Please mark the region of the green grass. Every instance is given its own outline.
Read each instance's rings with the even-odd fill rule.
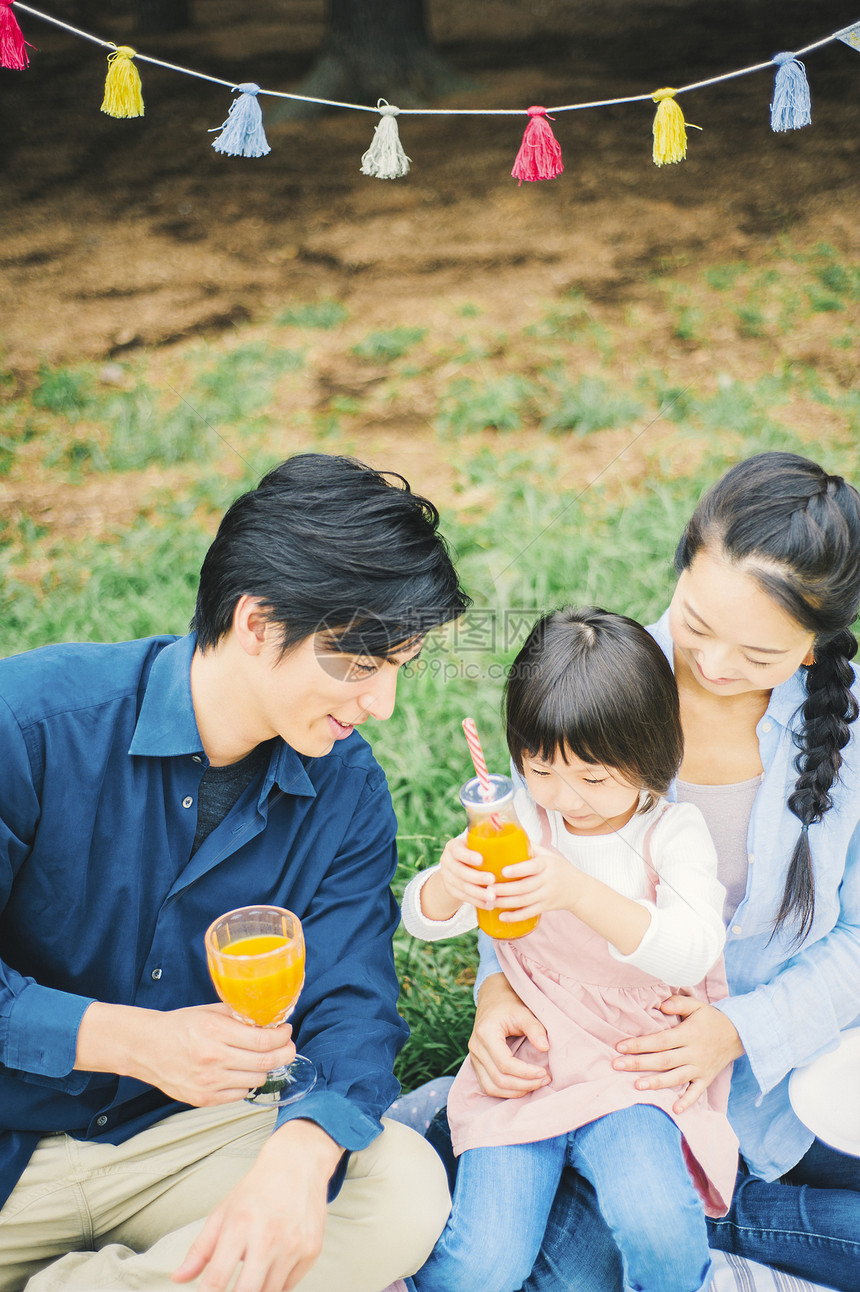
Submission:
[[[614,391],[608,380],[599,376],[582,375],[576,383],[572,383],[560,373],[548,388],[548,397],[552,402],[550,412],[544,416],[541,424],[544,430],[556,433],[572,432],[578,435],[586,435],[592,432],[628,424],[643,413],[642,402],[626,393]]]
[[[741,336],[750,337],[762,337],[765,333],[765,318],[760,308],[754,304],[738,305],[735,311],[738,321],[739,332]]]
[[[38,379],[30,397],[34,408],[46,410],[55,415],[61,415],[72,421],[79,419],[91,405],[93,398],[93,376],[87,369],[76,370],[63,367],[53,369],[42,363],[39,369]]]
[[[351,352],[360,358],[379,363],[387,363],[404,356],[426,337],[427,329],[404,326],[399,326],[391,329],[373,332],[351,347]]]
[[[437,859],[446,839],[463,827],[456,791],[471,771],[460,723],[468,713],[476,717],[491,767],[507,767],[499,710],[504,673],[537,614],[570,601],[602,605],[648,622],[660,614],[672,591],[671,557],[681,528],[703,489],[734,461],[764,449],[785,448],[808,454],[856,480],[860,405],[850,353],[860,334],[860,269],[823,243],[805,249],[778,242],[761,264],[668,262],[634,309],[615,311],[574,290],[523,308],[521,322],[507,334],[484,302],[458,304],[433,335],[391,307],[383,325],[371,330],[336,299],[292,303],[275,316],[263,339],[242,329],[217,344],[180,346],[167,358],[145,353],[122,367],[120,383],[103,380],[97,365],[42,366],[28,388],[0,377],[0,655],[58,640],[112,640],[187,629],[201,561],[222,511],[273,463],[298,447],[381,459],[373,443],[377,422],[420,424],[427,469],[446,466],[445,487],[429,487],[474,607],[459,625],[430,636],[419,664],[401,681],[397,711],[388,723],[365,727],[388,777],[400,825],[399,893],[416,872]],[[471,1027],[475,938],[419,945],[400,930],[394,948],[412,1037],[397,1067],[405,1088],[457,1067]],[[345,382],[316,381],[337,348],[370,365],[368,391]],[[100,492],[130,500],[120,519],[92,526],[87,512]],[[60,496],[56,514],[43,505],[52,482]],[[402,467],[394,447],[384,465]]]
[[[701,337],[703,330],[703,313],[701,309],[695,306],[685,306],[680,309],[675,327],[675,335],[680,339],[686,341],[695,340]]]
[[[440,402],[441,407],[437,420],[439,428],[455,436],[481,431],[489,428],[499,431],[516,431],[523,425],[524,406],[534,392],[533,383],[517,375],[502,375],[482,380],[464,376],[452,381]]]
[[[3,621],[3,644],[6,654],[58,640],[107,641],[148,636],[164,632],[185,633],[193,608],[199,569],[209,541],[205,533],[187,525],[187,510],[164,498],[160,511],[160,526],[144,515],[137,518],[114,547],[91,539],[68,546],[46,542],[46,531],[33,531],[23,536],[28,545],[41,547],[50,568],[38,580],[23,582],[0,550],[0,611]]]
[[[349,310],[341,303],[332,299],[321,299],[314,302],[299,302],[288,305],[276,316],[275,321],[278,326],[308,329],[330,330],[344,323],[349,317]]]
[[[747,265],[743,262],[733,262],[715,265],[705,269],[703,276],[707,285],[717,291],[727,291],[733,286],[739,277],[747,271]]]

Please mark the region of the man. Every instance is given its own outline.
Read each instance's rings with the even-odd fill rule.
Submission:
[[[397,1092],[391,1065],[407,1031],[398,1014],[391,940],[399,916],[388,886],[396,864],[394,815],[383,774],[355,727],[392,714],[398,670],[417,654],[425,631],[458,616],[466,605],[430,503],[355,461],[307,453],[287,460],[229,508],[203,564],[191,635],[122,643],[50,646],[0,663],[0,1289],[160,1289],[194,1281],[204,1291],[273,1292],[375,1292],[421,1265],[447,1218],[448,1192],[434,1152],[406,1128],[378,1120]],[[222,912],[248,904],[276,904],[300,916],[307,944],[306,982],[290,1027],[250,1028],[216,1000],[203,953],[204,930]],[[305,1098],[273,1110],[243,1101],[270,1069],[293,1060],[297,1047],[317,1066],[318,1084]]]

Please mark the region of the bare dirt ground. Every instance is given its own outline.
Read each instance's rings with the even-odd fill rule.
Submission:
[[[275,99],[261,99],[271,154],[255,161],[214,154],[207,130],[223,121],[232,96],[221,87],[142,63],[146,115],[120,122],[100,113],[106,50],[20,14],[27,36],[37,47],[28,72],[0,71],[0,365],[7,397],[29,386],[41,364],[114,363],[147,346],[167,384],[174,355],[195,336],[217,342],[241,325],[252,338],[285,303],[335,297],[350,309],[350,335],[316,333],[305,388],[293,385],[294,406],[320,410],[339,397],[363,406],[362,456],[383,466],[393,462],[432,496],[451,496],[455,468],[432,438],[437,387],[414,385],[411,410],[384,407],[348,342],[404,319],[441,335],[457,310],[473,306],[503,334],[512,371],[528,370],[535,350],[517,352],[523,321],[541,303],[577,288],[613,322],[619,378],[629,377],[647,345],[652,362],[685,367],[698,379],[720,370],[755,381],[776,357],[732,329],[707,348],[671,333],[656,304],[655,277],[686,275],[693,291],[700,267],[727,262],[766,263],[784,236],[793,247],[827,243],[848,260],[859,259],[858,151],[860,147],[860,55],[837,41],[807,56],[814,125],[780,136],[769,128],[772,68],[682,97],[685,115],[704,129],[690,132],[688,161],[659,169],[651,163],[651,103],[559,114],[554,126],[564,152],[565,174],[555,181],[518,186],[509,174],[525,124],[518,118],[401,117],[401,137],[414,165],[408,178],[389,182],[362,177],[358,169],[376,118],[360,112],[334,111],[313,121],[279,121]],[[432,105],[490,109],[614,98],[705,80],[811,43],[860,17],[855,0],[769,5],[760,0],[657,0],[648,6],[631,0],[428,0],[433,34],[443,57],[474,86]],[[253,80],[271,89],[293,89],[311,65],[324,32],[325,0],[196,1],[191,31],[137,42],[129,6],[110,0],[46,0],[45,10],[102,37],[227,80]],[[0,493],[9,516],[32,516],[64,536],[118,532],[158,490],[160,470],[77,481],[57,477],[36,445],[24,445]],[[801,362],[856,369],[857,355],[816,336],[829,318],[818,314],[791,341]],[[623,449],[627,431],[607,431],[575,446],[578,471],[590,478]],[[286,417],[282,451],[301,448],[303,432]],[[614,469],[635,474],[644,467],[638,449]],[[194,473],[188,466],[168,473],[175,488]],[[649,434],[652,452],[672,427]]]
[[[388,182],[363,177],[358,168],[376,118],[338,110],[311,122],[276,122],[273,99],[262,100],[272,153],[256,161],[215,155],[207,131],[225,118],[229,90],[142,64],[146,116],[117,122],[99,112],[107,51],[20,14],[27,36],[37,47],[29,72],[0,72],[0,353],[5,368],[25,375],[38,364],[121,354],[139,345],[156,346],[263,318],[290,300],[336,295],[371,326],[387,319],[392,299],[429,318],[439,298],[477,299],[507,327],[514,326],[524,300],[579,285],[595,299],[624,306],[642,298],[650,274],[670,265],[758,258],[780,234],[825,241],[857,257],[860,55],[837,41],[808,56],[814,125],[802,131],[775,136],[768,125],[773,73],[766,70],[682,97],[686,116],[705,130],[691,133],[687,163],[657,169],[650,160],[652,108],[648,103],[564,114],[555,122],[567,170],[555,181],[518,187],[509,174],[524,124],[518,118],[401,118],[401,137],[414,165],[408,179]],[[852,0],[772,4],[747,0],[663,0],[647,5],[630,0],[487,0],[481,3],[429,0],[432,27],[440,52],[476,87],[434,105],[478,108],[573,102],[644,93],[666,84],[685,84],[766,60],[779,50],[799,48],[860,17]],[[198,0],[191,32],[137,42],[143,52],[228,79],[253,79],[270,88],[290,89],[310,66],[323,32],[324,0],[261,0],[254,5]],[[46,0],[45,10],[118,43],[136,40],[128,7],[109,0]]]

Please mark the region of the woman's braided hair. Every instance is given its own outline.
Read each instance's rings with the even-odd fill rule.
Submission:
[[[841,477],[828,475],[820,466],[800,456],[783,452],[760,453],[731,469],[700,501],[676,551],[675,565],[678,572],[688,568],[702,547],[717,548],[754,578],[766,593],[805,629],[814,633],[814,662],[804,668],[807,697],[800,710],[803,725],[795,737],[797,781],[786,802],[802,826],[790,860],[782,900],[774,921],[774,931],[790,919],[795,922],[799,944],[813,922],[815,897],[813,868],[808,839],[808,828],[821,820],[832,805],[831,787],[838,778],[843,750],[850,738],[850,724],[858,717],[858,703],[850,689],[855,676],[850,663],[858,648],[851,629],[860,605],[860,494]]]

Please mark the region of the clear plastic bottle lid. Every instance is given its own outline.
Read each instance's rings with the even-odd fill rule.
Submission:
[[[509,777],[501,774],[489,774],[491,795],[485,799],[480,780],[477,776],[465,783],[460,790],[460,799],[463,806],[470,814],[477,814],[482,812],[495,813],[502,807],[512,802],[514,791],[513,783]]]

